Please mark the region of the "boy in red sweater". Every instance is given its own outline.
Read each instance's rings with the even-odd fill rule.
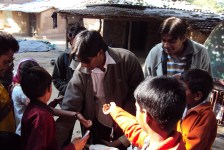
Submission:
[[[38,150],[42,149],[43,150],[58,150],[60,149],[57,143],[56,136],[56,129],[55,122],[53,118],[54,113],[50,107],[46,105],[51,96],[52,90],[51,81],[51,77],[49,73],[42,67],[37,66],[29,69],[22,77],[20,82],[22,89],[25,94],[30,100],[30,102],[25,111],[23,115],[21,129],[22,145],[22,149],[27,150]],[[90,136],[86,136],[86,137],[78,139],[74,139],[71,143],[63,149],[70,150],[82,150],[84,147],[87,140]]]

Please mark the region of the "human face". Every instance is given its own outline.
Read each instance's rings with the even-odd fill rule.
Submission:
[[[14,53],[12,50],[9,50],[8,52],[2,55],[0,55],[0,76],[3,77],[5,72],[6,72],[8,68],[12,65],[13,61],[13,57]]]
[[[185,90],[186,98],[188,109],[192,108],[193,107],[196,105],[197,105],[198,100],[197,102],[198,97],[197,99],[197,94],[192,93],[192,92],[189,88],[188,84],[186,82],[185,85]]]
[[[102,70],[103,71],[104,71],[104,67],[105,61],[106,57],[105,59],[105,54],[103,50],[100,50],[97,54],[97,55],[93,57],[89,57],[88,60],[89,61],[80,61],[81,63],[81,67],[84,68],[85,68],[90,71],[96,68],[98,68]]]
[[[164,34],[164,36],[163,34],[161,38],[162,40],[162,46],[165,52],[170,55],[174,57],[176,57],[182,54],[183,52],[183,47],[184,47],[183,43],[184,43],[186,39],[185,35],[184,37],[179,37],[176,39],[175,39],[171,36],[168,34]]]
[[[137,102],[135,103],[136,109],[136,120],[137,120],[139,124],[146,133],[147,131],[148,125],[146,121],[147,119],[147,115],[146,111],[143,111],[145,110],[141,108]]]

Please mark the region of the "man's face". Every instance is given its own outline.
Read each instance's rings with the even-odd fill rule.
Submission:
[[[164,34],[164,36],[163,34],[161,38],[162,42],[162,46],[165,52],[170,55],[173,56],[177,56],[181,55],[183,51],[183,46],[184,48],[183,43],[185,42],[186,38],[185,36],[183,37],[179,37],[176,39],[175,39],[171,36],[167,34]]]
[[[13,62],[13,58],[14,52],[11,50],[8,51],[8,52],[0,56],[0,75],[1,77],[5,75],[4,74],[11,65]]]
[[[96,68],[100,68],[104,66],[105,62],[105,55],[103,50],[102,50],[98,52],[96,56],[92,57],[90,57],[88,58],[88,62],[82,61],[81,62],[81,66],[84,68],[86,68],[90,71]]]

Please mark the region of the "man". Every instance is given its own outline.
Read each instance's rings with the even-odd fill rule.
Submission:
[[[5,73],[12,64],[13,62],[13,54],[19,50],[19,46],[17,40],[10,34],[0,31],[0,74],[1,78],[3,77]],[[7,90],[2,84],[1,82],[0,84],[0,131],[14,132],[15,130],[15,124],[14,120],[13,111],[11,103],[9,94]]]
[[[76,67],[76,65],[72,60],[72,58],[70,58],[70,51],[66,51],[60,55],[55,63],[52,75],[52,80],[55,86],[59,92],[59,95],[63,96],[65,93],[65,92],[67,85],[71,78]],[[76,35],[80,32],[84,30],[86,30],[86,28],[78,24],[71,27],[71,28],[67,36],[67,38],[72,48],[72,43]]]
[[[113,101],[115,101],[118,106],[133,114],[135,113],[135,102],[133,94],[134,91],[137,86],[144,78],[140,63],[134,54],[127,50],[119,48],[109,48],[98,31],[83,31],[77,35],[74,41],[74,47],[72,54],[74,60],[80,62],[74,73],[72,78],[68,84],[62,104],[62,109],[81,112],[86,118],[93,121],[93,127],[91,128],[90,143],[99,144],[104,144],[122,149],[130,144],[129,143],[118,126],[115,123],[110,116],[105,116],[102,111],[103,104]],[[62,145],[67,137],[68,138],[75,121],[68,118],[64,118],[60,117],[57,121],[58,139]]]
[[[195,68],[202,69],[207,71],[211,74],[210,58],[206,48],[200,44],[195,42],[191,40],[186,37],[187,27],[187,23],[183,20],[175,17],[171,17],[164,20],[160,27],[160,33],[162,42],[153,47],[150,51],[145,61],[144,68],[143,67],[144,72],[144,76],[155,76],[166,75],[171,76],[176,74],[181,73],[185,70],[190,70],[188,69]]]

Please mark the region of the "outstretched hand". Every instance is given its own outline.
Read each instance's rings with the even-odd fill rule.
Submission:
[[[103,113],[106,114],[108,114],[114,110],[116,106],[115,102],[110,102],[110,104],[104,104],[102,110],[103,108]]]

